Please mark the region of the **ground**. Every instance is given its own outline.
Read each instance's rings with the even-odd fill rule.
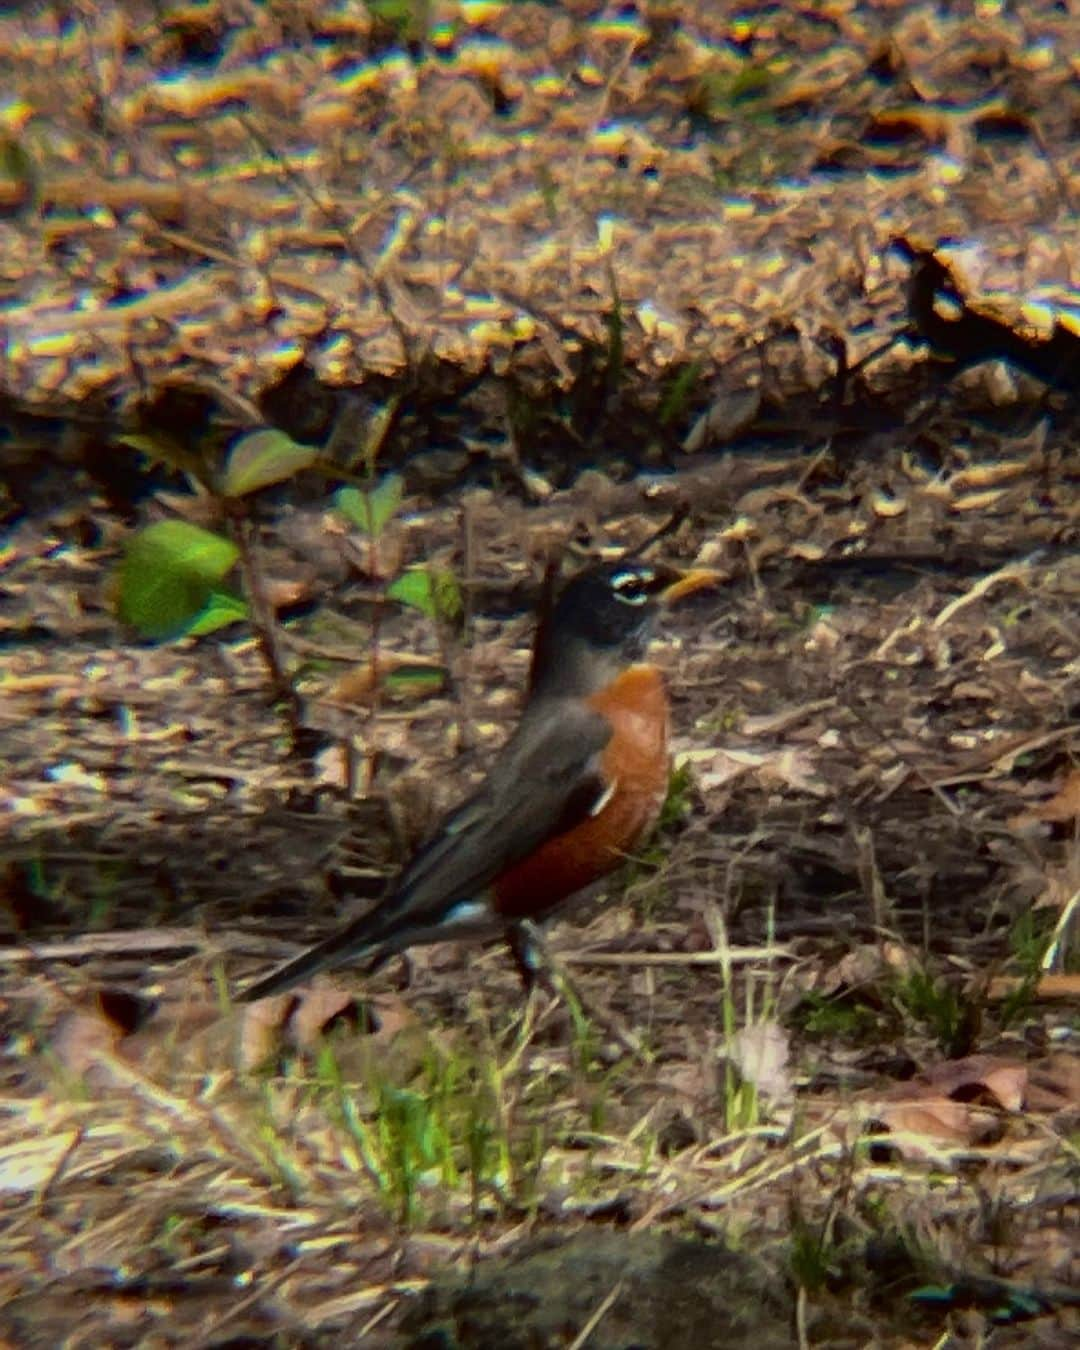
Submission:
[[[1049,4],[1024,16],[859,5],[814,21],[781,10],[580,5],[192,8],[162,13],[100,7],[94,19],[4,13],[8,195],[3,254],[5,456],[0,733],[7,930],[0,971],[6,1042],[0,1134],[0,1330],[21,1345],[1065,1345],[1076,1333],[1079,600],[1076,375],[1016,296],[1076,277],[1073,31]],[[232,992],[372,898],[445,807],[477,779],[517,711],[543,566],[632,548],[675,518],[657,553],[719,568],[725,583],[672,616],[656,649],[673,693],[676,770],[660,830],[618,876],[550,927],[551,945],[596,1016],[546,999],[527,1006],[501,948],[433,946],[367,980],[343,970],[300,999],[237,1009]],[[137,530],[168,517],[245,538],[289,698],[267,665],[267,627],[150,643],[117,619],[120,560]],[[320,464],[230,505],[196,485],[238,432],[266,421],[323,447]],[[925,327],[914,272],[939,257],[971,290],[938,306],[985,339],[985,317],[1028,327],[1008,363]],[[334,488],[400,473],[402,500],[375,541],[333,505]],[[452,579],[464,611],[435,617],[383,600],[387,584],[419,562]],[[609,1017],[643,1042],[628,1054],[607,1033]]]

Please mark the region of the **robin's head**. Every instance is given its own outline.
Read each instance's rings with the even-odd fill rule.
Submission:
[[[530,685],[532,691],[588,693],[604,686],[628,664],[640,659],[646,650],[660,609],[718,580],[717,574],[707,569],[679,570],[664,564],[625,559],[591,566],[567,582],[548,615],[542,617],[534,648]]]

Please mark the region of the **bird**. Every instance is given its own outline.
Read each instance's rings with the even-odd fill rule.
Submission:
[[[670,709],[663,674],[646,656],[661,609],[717,581],[718,574],[706,568],[681,569],[632,557],[592,564],[567,581],[558,597],[550,596],[535,636],[525,702],[517,727],[497,754],[481,786],[446,816],[376,906],[238,993],[244,1003],[287,992],[319,972],[360,962],[370,971],[406,948],[445,940],[504,937],[527,987],[543,979],[547,961],[538,925],[568,898],[599,880],[625,860],[657,821],[668,785]]]

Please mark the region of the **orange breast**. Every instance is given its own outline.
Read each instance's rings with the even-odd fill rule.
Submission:
[[[537,917],[610,871],[628,855],[656,819],[665,796],[668,778],[668,736],[669,710],[662,677],[654,667],[640,665],[630,669],[588,703],[610,721],[614,732],[603,753],[603,773],[615,789],[600,811],[568,831],[549,839],[541,848],[499,878],[494,887],[496,909],[509,917]]]

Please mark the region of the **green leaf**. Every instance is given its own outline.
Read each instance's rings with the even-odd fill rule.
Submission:
[[[444,570],[432,574],[432,584],[434,589],[437,609],[440,617],[448,622],[455,623],[461,618],[464,608],[460,587],[454,574],[450,571]]]
[[[409,697],[420,698],[432,693],[440,692],[447,684],[447,670],[442,667],[423,666],[414,664],[404,664],[385,674],[384,683],[389,691]]]
[[[691,392],[704,368],[704,362],[700,357],[681,367],[662,400],[658,419],[661,426],[666,426],[682,415]]]
[[[415,568],[407,571],[397,578],[387,589],[388,598],[394,599],[405,605],[419,610],[431,618],[437,617],[435,597],[430,574],[426,568]]]
[[[212,591],[201,611],[187,627],[184,631],[184,636],[202,636],[247,619],[250,613],[249,606],[243,598],[230,592]]]
[[[208,485],[210,477],[204,455],[199,448],[193,449],[186,447],[165,434],[156,432],[148,434],[133,433],[117,436],[117,443],[142,453],[152,462],[159,462],[186,475],[204,485]]]
[[[368,532],[373,538],[377,538],[390,520],[396,513],[402,501],[404,484],[401,475],[390,474],[384,477],[371,492],[367,494],[367,506],[369,523]]]
[[[151,639],[162,640],[183,634],[203,610],[218,585],[236,563],[239,551],[231,541],[182,520],[167,520],[152,525],[130,538],[120,570],[118,609],[121,619]]]
[[[229,497],[242,497],[274,484],[287,480],[314,463],[318,454],[317,448],[300,444],[279,429],[265,428],[241,436],[232,446],[223,476],[222,493]]]
[[[441,619],[448,622],[456,621],[462,612],[462,600],[459,586],[453,573],[444,570],[438,571],[425,567],[408,569],[387,588],[387,596],[422,612],[432,619]]]
[[[38,194],[38,172],[34,159],[22,142],[8,135],[0,134],[0,201],[4,214],[17,216],[26,214],[36,206]]]
[[[403,479],[398,475],[386,475],[372,490],[363,490],[352,487],[343,487],[334,495],[334,503],[337,510],[372,539],[377,539],[399,508],[403,495]]]
[[[366,494],[355,487],[342,487],[335,492],[332,500],[334,508],[352,524],[366,531],[368,518],[366,504]]]

